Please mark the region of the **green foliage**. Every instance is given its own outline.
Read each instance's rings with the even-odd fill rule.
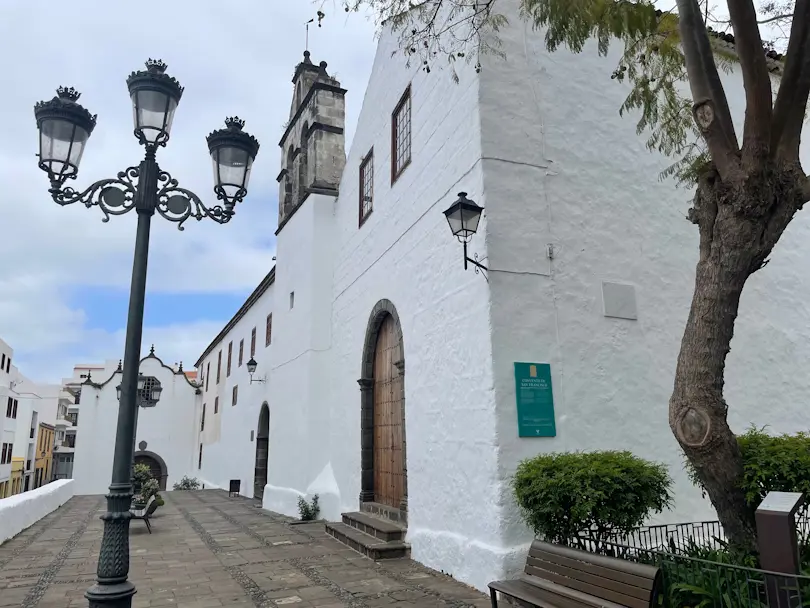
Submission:
[[[301,521],[313,521],[318,519],[320,512],[319,502],[319,497],[316,493],[312,498],[310,503],[307,501],[304,496],[299,496],[298,501],[298,506],[300,518]]]
[[[183,476],[181,480],[173,484],[173,490],[196,490],[200,489],[200,482],[195,478],[191,478],[187,476]]]
[[[794,435],[784,434],[776,436],[767,434],[764,427],[760,429],[752,426],[746,433],[736,438],[742,454],[744,472],[742,483],[749,506],[754,510],[769,491],[781,491],[810,493],[810,435],[801,431]],[[685,468],[692,483],[703,489],[693,466],[686,459]]]
[[[665,465],[645,461],[628,452],[606,451],[607,452],[543,454],[521,462],[512,481],[515,497],[527,525],[533,529],[535,534],[549,542],[567,544],[587,530],[589,537],[602,541],[616,535],[626,534],[643,523],[650,514],[660,512],[672,505],[670,489],[672,482]]]
[[[144,464],[135,464],[133,471],[133,480],[136,486],[136,490],[140,488],[145,482],[153,478],[151,471],[148,465]]]

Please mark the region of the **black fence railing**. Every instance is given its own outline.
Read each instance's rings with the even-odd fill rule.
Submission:
[[[645,526],[623,535],[585,534],[571,541],[572,546],[594,553],[659,566],[662,574],[662,589],[659,606],[668,608],[810,608],[810,575],[789,575],[757,569],[756,557],[735,555],[727,548],[721,524],[715,521]],[[803,550],[810,551],[810,511],[806,507],[797,515],[797,528],[800,554]],[[809,555],[802,561],[807,563]]]

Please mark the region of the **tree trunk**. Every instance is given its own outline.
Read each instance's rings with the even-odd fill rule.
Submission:
[[[729,351],[742,292],[747,278],[764,265],[769,254],[802,202],[795,167],[772,167],[766,171],[748,176],[744,183],[729,188],[713,171],[706,175],[699,185],[689,219],[698,225],[700,230],[700,258],[697,265],[693,298],[681,345],[669,411],[670,427],[689,460],[714,507],[730,543],[745,551],[756,552],[756,532],[753,509],[747,504],[741,485],[743,462],[737,441],[727,422],[727,405],[723,396],[725,359]]]

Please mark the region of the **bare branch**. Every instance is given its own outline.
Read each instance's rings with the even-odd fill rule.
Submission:
[[[728,0],[728,6],[735,37],[735,44],[741,67],[746,97],[746,108],[743,139],[743,161],[753,162],[755,158],[767,155],[771,140],[772,109],[773,97],[771,82],[758,25],[756,10],[752,0]]]
[[[678,0],[679,24],[686,68],[695,106],[695,118],[706,141],[714,163],[724,181],[740,177],[741,171],[737,154],[739,150],[726,96],[719,75],[697,0]]]
[[[780,89],[774,107],[772,139],[772,149],[777,150],[780,157],[797,163],[799,158],[799,145],[810,89],[810,0],[796,0],[794,15],[785,61],[785,68],[782,76]]]

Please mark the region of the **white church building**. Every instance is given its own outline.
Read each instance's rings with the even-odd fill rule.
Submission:
[[[628,88],[610,79],[621,49],[600,58],[593,43],[579,55],[545,50],[543,35],[519,18],[513,1],[503,1],[512,24],[501,32],[506,59],[484,55],[481,70],[457,61],[458,83],[444,70],[406,66],[395,33],[383,31],[351,148],[344,150],[344,103],[362,103],[306,52],[295,70],[288,127],[281,137],[276,265],[199,357],[197,382],[149,356],[140,364],[165,382],[160,404],[140,414],[137,442],[166,463],[169,484],[186,473],[221,489],[238,479],[243,495],[260,498],[265,509],[297,516],[297,498],[318,494],[329,533],[374,557],[394,557],[410,551],[412,558],[480,589],[520,567],[532,536],[519,517],[508,482],[520,460],[545,452],[617,449],[668,464],[675,482],[676,506],[660,519],[685,522],[717,517],[682,471],[682,455],[667,423],[677,353],[691,298],[698,250],[698,230],[685,219],[692,192],[657,178],[671,160],[648,151],[632,117],[618,116]],[[728,363],[726,390],[731,428],[741,433],[752,423],[779,433],[807,429],[810,349],[810,212],[795,218],[766,268],[749,279]],[[477,232],[468,244],[468,257],[488,269],[468,263],[443,214],[461,192],[485,209]],[[82,393],[82,408],[112,409],[116,369],[104,387]],[[732,112],[742,121],[744,99],[739,74],[725,75]],[[109,463],[95,455],[92,477],[109,480]],[[76,467],[88,459],[77,446]]]

